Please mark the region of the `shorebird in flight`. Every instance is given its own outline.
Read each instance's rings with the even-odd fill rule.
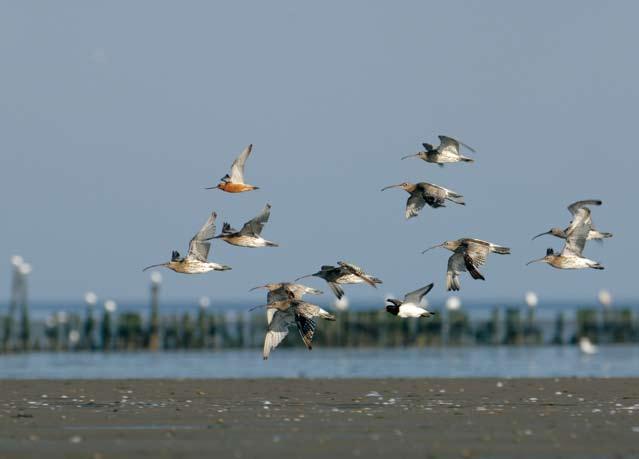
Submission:
[[[297,278],[296,281],[304,278],[313,277],[318,277],[324,279],[339,300],[344,296],[344,292],[340,285],[351,284],[366,283],[376,288],[376,284],[382,284],[381,280],[368,274],[361,268],[353,264],[342,261],[340,261],[337,266],[323,265],[318,272]]]
[[[220,271],[230,270],[231,267],[207,261],[208,256],[211,244],[210,240],[213,239],[215,232],[215,220],[217,215],[214,211],[202,228],[195,235],[190,241],[188,253],[186,257],[181,257],[178,251],[173,251],[171,261],[146,267],[143,271],[156,267],[166,267],[178,273],[193,274],[205,273],[213,270]]]
[[[474,153],[476,151],[469,146],[451,137],[443,135],[439,135],[440,144],[436,148],[432,145],[427,143],[422,144],[425,150],[414,154],[402,157],[401,160],[413,157],[417,157],[427,162],[435,163],[441,166],[447,163],[464,162],[474,162],[472,158],[466,157],[460,154],[460,149],[462,146]]]
[[[392,188],[401,188],[410,194],[406,204],[405,217],[407,219],[417,216],[426,203],[432,208],[445,207],[445,201],[448,200],[457,204],[465,205],[463,196],[451,190],[432,184],[425,182],[420,182],[415,184],[407,182],[382,188],[382,191]]]
[[[459,276],[461,272],[468,271],[474,279],[478,279],[485,280],[484,276],[478,271],[478,267],[485,264],[489,253],[506,254],[510,254],[510,248],[497,245],[490,242],[472,238],[463,238],[457,240],[447,241],[424,250],[423,253],[438,247],[443,247],[453,252],[448,261],[446,284],[448,291],[458,291],[461,287]]]
[[[385,301],[392,303],[386,306],[386,311],[401,318],[410,318],[429,317],[435,313],[433,313],[420,306],[423,297],[432,289],[434,284],[431,283],[423,287],[412,292],[407,293],[402,301],[395,299],[389,298]]]
[[[582,269],[589,268],[603,270],[604,268],[601,264],[593,260],[583,257],[582,253],[585,247],[587,239],[592,227],[591,214],[590,208],[583,206],[574,209],[572,222],[566,231],[566,242],[560,254],[556,254],[552,248],[548,248],[545,257],[528,262],[527,265],[537,262],[544,262],[558,269]]]
[[[293,308],[283,310],[267,307],[266,309],[268,329],[264,339],[263,356],[265,361],[272,350],[276,348],[287,335],[290,327],[297,324]],[[267,303],[270,304],[291,300],[289,299],[301,300],[304,294],[321,295],[321,291],[304,285],[286,282],[280,283],[271,283],[251,289],[251,291],[261,288],[268,289]]]
[[[233,229],[226,221],[223,225],[221,234],[214,237],[221,239],[230,244],[237,246],[254,248],[261,247],[278,247],[278,244],[264,239],[261,235],[264,225],[269,221],[271,205],[267,203],[262,212],[256,217],[244,224],[241,230]]]
[[[568,209],[573,216],[582,208],[586,206],[593,205],[600,206],[603,202],[600,200],[582,200],[574,203],[569,206]],[[533,240],[543,235],[550,234],[563,239],[567,239],[567,233],[570,227],[563,229],[556,227],[551,228],[549,231],[539,234],[533,238]],[[587,236],[587,240],[601,240],[612,237],[612,233],[599,231],[591,227],[591,228]]]
[[[260,188],[255,186],[246,184],[244,181],[244,171],[245,163],[252,151],[253,145],[251,144],[245,148],[232,164],[230,176],[227,174],[223,177],[218,185],[214,187],[210,187],[205,189],[214,189],[216,188],[231,193],[237,193],[255,190]]]

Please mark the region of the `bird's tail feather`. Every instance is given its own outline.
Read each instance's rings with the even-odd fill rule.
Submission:
[[[474,159],[467,157],[463,156],[460,156],[460,160],[464,162],[474,162]]]
[[[448,200],[461,205],[465,205],[465,201],[463,196],[457,193],[450,191],[448,193]]]
[[[506,247],[498,246],[493,246],[492,248],[494,252],[494,253],[501,254],[509,254],[511,253],[510,248]]]

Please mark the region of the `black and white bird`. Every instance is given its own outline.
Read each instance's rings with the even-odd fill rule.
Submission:
[[[406,294],[403,301],[390,298],[385,300],[391,304],[386,305],[386,311],[401,318],[410,318],[429,317],[433,315],[434,313],[428,311],[423,307],[420,306],[425,295],[432,289],[434,284],[430,283],[430,284]]]

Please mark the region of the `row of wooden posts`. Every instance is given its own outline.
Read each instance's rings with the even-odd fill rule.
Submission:
[[[536,321],[534,309],[502,308],[495,307],[489,319],[472,321],[465,310],[445,310],[428,319],[414,320],[402,320],[381,310],[336,312],[336,322],[321,321],[313,342],[318,346],[335,347],[367,347],[473,345],[512,345],[571,344],[584,335],[597,343],[616,343],[639,342],[639,321],[629,309],[604,310],[596,308],[586,308],[577,310],[575,319],[568,324],[564,313],[558,313],[554,321]],[[246,348],[261,347],[266,327],[265,313],[239,312],[213,313],[202,307],[196,314],[188,313],[160,317],[156,307],[146,320],[141,313],[125,312],[116,314],[105,309],[98,315],[91,308],[84,314],[59,314],[44,321],[13,320],[9,315],[0,317],[3,333],[0,337],[1,350],[5,352],[49,350],[54,351],[79,350],[103,351],[120,350],[157,350]],[[301,341],[294,330],[281,346],[298,346]]]

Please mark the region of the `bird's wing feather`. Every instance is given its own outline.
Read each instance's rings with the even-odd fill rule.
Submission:
[[[580,207],[575,211],[573,219],[569,227],[566,232],[566,242],[561,253],[562,256],[574,256],[581,257],[586,244],[587,238],[592,226],[591,213],[587,207]]]
[[[349,262],[339,261],[338,264],[345,272],[350,273],[362,279],[363,281],[376,288],[375,282],[371,280],[369,275],[360,267]]]
[[[289,327],[295,323],[295,319],[292,313],[287,311],[285,312],[271,309],[267,309],[267,311],[274,311],[265,337],[263,351],[263,356],[266,360],[272,350],[276,348],[287,335],[289,331]]]
[[[568,206],[568,209],[571,214],[574,215],[578,212],[578,210],[588,205],[596,205],[598,206],[602,204],[602,200],[581,200],[583,201],[579,201],[575,202]]]
[[[312,349],[312,342],[317,324],[313,317],[308,317],[302,314],[299,314],[296,310],[295,315],[295,320],[300,334],[304,343],[308,349]]]
[[[470,257],[473,261],[473,265],[478,266],[485,265],[487,257],[490,251],[490,247],[481,243],[466,239],[461,247],[465,247],[465,251],[466,255]]]
[[[423,193],[419,192],[411,193],[408,199],[406,204],[405,217],[407,219],[414,217],[416,217],[423,208],[426,203]]]
[[[244,224],[244,225],[240,231],[240,234],[245,235],[249,235],[260,236],[264,226],[269,220],[270,214],[271,205],[267,204],[261,213],[257,216],[251,220]]]
[[[423,287],[411,292],[407,293],[404,297],[404,303],[411,303],[415,305],[419,304],[424,296],[433,288],[433,282]]]
[[[210,240],[214,237],[216,229],[215,222],[217,215],[214,211],[204,225],[192,238],[189,245],[188,257],[195,258],[201,261],[206,261],[210,250]]]
[[[242,152],[234,161],[231,167],[231,182],[236,183],[244,183],[244,169],[245,163],[252,151],[252,143],[242,151]]]

